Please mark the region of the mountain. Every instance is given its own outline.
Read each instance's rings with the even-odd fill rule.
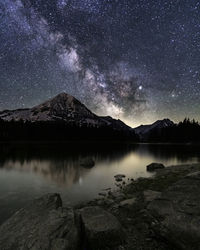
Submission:
[[[76,125],[90,125],[99,127],[102,126],[111,126],[116,129],[132,129],[120,120],[116,120],[109,116],[102,117],[97,115],[93,113],[83,104],[74,97],[66,93],[62,93],[49,100],[41,104],[29,109],[7,110],[0,112],[0,118],[6,121],[22,121],[20,120],[33,122],[44,121],[61,121],[69,123],[76,123]]]
[[[146,125],[142,125],[138,127],[134,128],[135,132],[139,137],[141,141],[148,141],[153,134],[157,134],[164,128],[170,127],[174,126],[174,122],[169,119],[162,119],[164,120],[159,120],[155,122],[152,124]]]
[[[65,93],[61,93],[55,97],[39,105],[29,109],[6,110],[1,112],[0,113],[0,118],[4,120],[10,121],[13,120],[17,121],[21,120],[26,121],[33,121],[31,122],[40,121],[52,121],[61,120],[70,122],[71,121],[77,119],[75,120],[80,120],[84,118],[93,120],[97,119],[97,116],[87,109],[85,105],[84,105],[80,102],[74,97],[70,95]]]
[[[84,132],[86,137],[100,137],[100,133],[102,137],[111,136],[118,136],[119,133],[121,137],[126,136],[135,136],[135,132],[131,128],[121,121],[108,116],[102,117],[103,116],[98,116],[90,111],[87,107],[74,97],[66,93],[61,93],[53,98],[41,104],[29,109],[5,110],[0,112],[0,119],[2,122],[6,122],[10,124],[15,123],[11,126],[15,127],[20,125],[25,126],[24,130],[28,129],[27,130],[27,137],[31,137],[32,130],[36,131],[35,134],[40,133],[42,138],[45,135],[41,134],[42,128],[46,127],[46,131],[44,128],[44,134],[48,131],[54,132],[61,137],[61,129],[67,137],[66,130],[68,131],[68,136],[72,137],[76,132],[76,136],[83,137]],[[55,131],[57,126],[59,126],[59,130]],[[48,138],[47,134],[44,138]]]

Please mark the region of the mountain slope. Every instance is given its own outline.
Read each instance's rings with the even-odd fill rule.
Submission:
[[[138,127],[134,128],[135,132],[140,138],[143,141],[147,141],[153,133],[159,133],[160,130],[164,128],[171,127],[174,125],[174,122],[169,119],[162,119],[164,120],[159,120],[155,122],[152,124],[146,125],[142,125]]]

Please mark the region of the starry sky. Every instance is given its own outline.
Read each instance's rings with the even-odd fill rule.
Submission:
[[[156,119],[169,118],[177,122],[186,116],[200,120],[200,1],[193,0],[79,0],[0,0],[0,110],[32,107],[61,92],[66,92],[76,97],[94,112],[100,115],[110,115],[115,118],[121,119],[132,126],[154,122]]]

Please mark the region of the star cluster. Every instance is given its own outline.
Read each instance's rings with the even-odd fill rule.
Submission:
[[[199,111],[200,103],[200,1],[190,0],[86,0],[0,0],[0,109],[13,109],[23,107],[31,107],[63,91],[73,95],[85,104],[94,112],[100,115],[109,115],[123,120],[133,126],[150,122],[167,117],[177,121],[187,116],[193,118],[200,119]]]

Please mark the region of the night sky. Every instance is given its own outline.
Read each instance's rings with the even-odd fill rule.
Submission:
[[[98,115],[109,115],[123,120],[133,126],[150,123],[158,119],[169,118],[175,121],[181,120],[186,116],[200,120],[200,1],[190,0],[40,0],[0,0],[0,110],[32,107],[61,92],[66,92],[76,97]]]

